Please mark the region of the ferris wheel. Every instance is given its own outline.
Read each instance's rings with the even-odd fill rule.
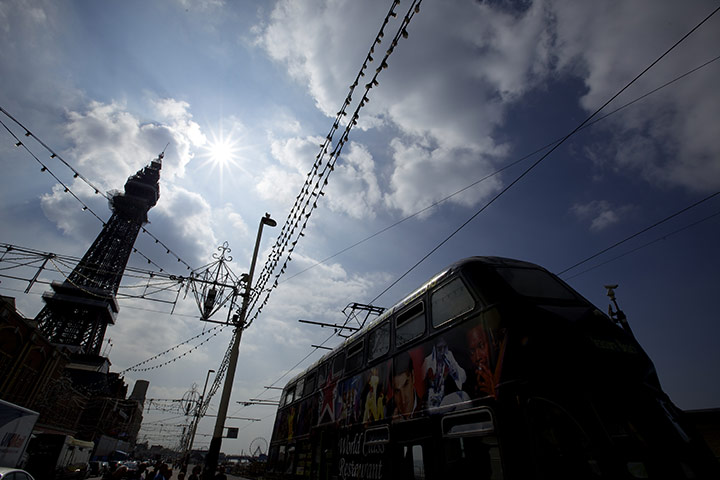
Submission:
[[[250,445],[249,449],[250,453],[254,458],[267,453],[268,443],[265,439],[261,437],[256,437],[258,438],[253,439]]]

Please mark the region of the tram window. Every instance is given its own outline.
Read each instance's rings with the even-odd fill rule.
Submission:
[[[484,409],[445,416],[442,420],[442,429],[443,435],[448,437],[474,435],[480,435],[492,433],[494,430],[493,418],[490,410]]]
[[[413,445],[412,448],[413,475],[414,480],[425,480],[425,472],[423,460],[423,452],[422,445]]]
[[[286,446],[282,444],[279,448],[278,455],[277,459],[278,458],[276,471],[284,471],[285,464],[286,460]]]
[[[295,392],[295,400],[300,400],[303,396],[304,390],[304,383],[305,379],[304,377],[297,381]]]
[[[288,405],[294,401],[295,399],[295,384],[287,389],[285,397],[285,403],[282,405]]]
[[[287,462],[285,472],[287,474],[292,474],[294,470],[295,462],[295,445],[288,447],[287,454]]]
[[[348,349],[346,365],[346,372],[352,371],[359,367],[363,364],[363,350],[364,342],[361,338],[361,340],[350,346]]]
[[[303,396],[309,395],[315,391],[317,387],[317,372],[313,372],[306,377],[305,385],[304,387]]]
[[[341,373],[342,372],[345,365],[345,353],[346,352],[342,351],[334,358],[333,363],[333,376],[335,376]]]
[[[456,278],[441,287],[433,293],[431,298],[432,318],[432,323],[435,328],[449,321],[458,317],[464,313],[471,311],[474,307],[475,303],[471,295],[460,278]]]
[[[327,380],[328,364],[329,363],[325,363],[319,367],[318,370],[318,386],[320,387],[324,386]]]
[[[390,344],[390,325],[389,321],[385,321],[382,325],[372,330],[368,335],[368,361],[371,361],[382,356],[383,355],[388,352]]]
[[[396,346],[400,346],[422,335],[425,331],[425,325],[424,306],[423,301],[419,303],[398,315],[396,318]]]
[[[389,433],[389,429],[387,425],[385,425],[378,427],[374,428],[370,428],[364,432],[364,449],[363,453],[366,455],[375,447],[379,445],[384,445],[389,443],[390,434]]]
[[[567,287],[551,275],[543,270],[527,268],[515,268],[497,267],[496,271],[516,292],[523,296],[548,299],[577,300],[577,296]]]
[[[422,443],[414,443],[394,444],[390,443],[391,457],[390,465],[392,474],[390,478],[404,480],[426,480],[426,457],[429,461],[436,452],[426,444]],[[452,478],[448,477],[443,476],[443,478]]]

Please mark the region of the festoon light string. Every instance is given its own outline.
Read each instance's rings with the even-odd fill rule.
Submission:
[[[349,91],[325,140],[320,146],[320,150],[300,192],[283,226],[251,294],[251,301],[247,313],[249,319],[243,328],[249,327],[267,305],[271,293],[278,285],[279,279],[285,272],[298,242],[304,234],[309,218],[318,204],[319,197],[324,195],[324,189],[328,184],[330,174],[334,171],[336,162],[349,138],[349,133],[357,123],[360,111],[369,101],[369,93],[372,88],[379,85],[378,78],[383,70],[388,67],[388,60],[401,38],[408,38],[407,28],[414,15],[420,11],[421,0],[412,1],[408,10],[370,80],[364,87],[364,92],[349,120],[336,146],[332,149],[332,141],[352,102],[352,97],[368,67],[374,60],[373,53],[382,42],[385,28],[393,17],[397,16],[395,10],[400,2],[395,0],[383,21],[382,25],[371,46],[354,81],[350,86]],[[265,289],[284,255],[287,248],[287,253],[281,267],[270,288]],[[330,149],[329,156],[326,161],[326,155]],[[259,302],[264,291],[264,299]]]

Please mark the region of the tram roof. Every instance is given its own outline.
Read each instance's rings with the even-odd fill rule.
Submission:
[[[386,310],[374,320],[356,332],[339,345],[334,348],[301,372],[288,381],[285,385],[289,385],[296,381],[321,364],[331,358],[341,350],[347,346],[353,343],[362,335],[392,315],[397,311],[421,296],[429,289],[468,264],[479,263],[489,266],[500,267],[540,268],[546,270],[539,265],[524,261],[502,257],[488,256],[475,256],[462,259],[452,264],[433,276],[421,286],[406,296],[401,300]]]

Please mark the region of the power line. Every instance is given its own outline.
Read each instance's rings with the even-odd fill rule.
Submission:
[[[592,120],[596,115],[630,86],[716,13],[720,7],[712,12],[653,62],[570,133],[514,161],[502,168],[424,208],[394,223],[299,272],[284,281],[289,280],[328,260],[345,252],[416,216],[514,165],[519,163],[548,148],[552,148],[470,218],[411,268],[373,299],[370,303],[373,303],[457,233],[549,155],[558,147],[577,132],[590,126],[668,86],[718,60],[720,55],[673,79],[596,119]],[[333,334],[317,346],[270,385],[271,388],[306,360],[335,335]],[[560,273],[561,274],[630,239],[629,238],[584,260]],[[700,221],[666,235],[666,237],[690,227],[717,215],[717,213]],[[666,220],[687,210],[693,205],[667,218]],[[266,386],[263,394],[270,389]],[[638,232],[635,236],[643,232]]]
[[[607,252],[632,239],[664,223],[677,216],[682,214],[699,205],[719,195],[720,195],[720,190],[666,217],[615,243],[584,259],[561,271],[556,275],[562,275],[575,268]]]
[[[422,263],[458,233],[474,219],[519,182],[565,142],[579,131],[607,106],[679,45],[717,12],[720,8],[718,7],[663,53],[609,99],[598,108],[588,117],[557,143],[498,193],[468,219],[437,245],[373,299],[369,303],[373,303]]]
[[[24,136],[32,138],[36,141],[50,153],[50,158],[58,160],[73,172],[73,179],[80,179],[89,186],[96,194],[100,194],[108,200],[112,198],[109,194],[104,193],[87,178],[55,151],[50,148],[47,144],[1,106],[0,107],[0,112],[4,114],[17,125],[25,131]],[[10,130],[10,128],[0,119],[0,123],[16,141],[15,146],[24,148],[26,152],[32,156],[41,166],[41,172],[47,172],[63,187],[65,192],[71,194],[82,206],[82,211],[88,211],[98,219],[104,226],[105,222],[63,182],[55,175],[45,163],[40,160],[18,136]],[[166,249],[166,253],[171,255],[176,258],[178,262],[186,266],[187,270],[193,270],[187,262],[186,262],[163,242],[143,226],[141,231],[151,237],[155,242]],[[163,271],[162,268],[141,252],[134,248],[132,252],[137,253],[150,263],[154,265]]]
[[[335,253],[313,264],[285,279],[280,284],[284,283],[352,249],[421,214],[443,203],[477,185],[528,159],[562,141],[561,137],[522,156],[504,166],[464,187],[403,218],[350,245]],[[581,129],[581,131],[593,125],[661,90],[720,59],[719,55],[661,85],[626,103],[585,125]]]

